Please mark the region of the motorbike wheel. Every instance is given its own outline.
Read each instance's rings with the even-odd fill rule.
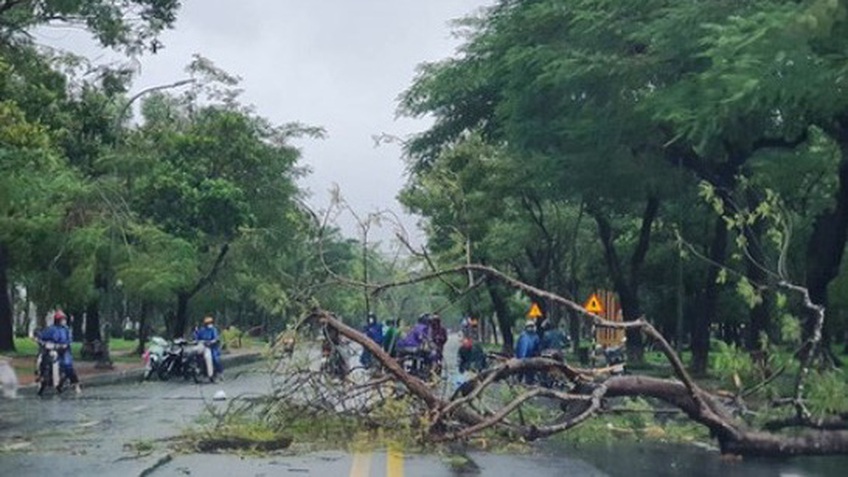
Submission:
[[[184,364],[183,372],[183,376],[185,380],[192,379],[195,384],[199,384],[199,371],[196,363],[192,362],[189,362]]]
[[[168,381],[170,377],[171,371],[173,367],[173,362],[168,360],[164,361],[157,369],[157,374],[160,380],[164,381]]]

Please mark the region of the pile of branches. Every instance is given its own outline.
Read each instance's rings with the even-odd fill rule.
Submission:
[[[464,439],[489,429],[520,436],[530,441],[566,431],[599,414],[605,399],[617,397],[653,398],[678,408],[690,419],[706,427],[718,442],[722,453],[768,456],[789,455],[819,455],[848,453],[848,432],[843,425],[822,425],[811,420],[801,392],[809,361],[803,363],[792,402],[798,411],[795,419],[765,429],[793,426],[793,433],[755,429],[740,418],[732,407],[740,402],[729,403],[727,399],[701,388],[691,377],[679,357],[664,337],[645,318],[623,323],[607,321],[587,311],[578,304],[552,293],[535,288],[506,276],[494,269],[478,265],[467,265],[438,273],[480,272],[536,296],[551,300],[584,315],[598,326],[639,330],[666,356],[675,377],[666,379],[640,375],[612,375],[592,369],[584,369],[547,358],[510,359],[492,366],[475,376],[452,395],[446,396],[430,384],[407,372],[377,344],[362,333],[339,320],[329,311],[314,308],[309,318],[368,350],[380,364],[385,374],[376,380],[342,385],[330,382],[311,371],[298,378],[296,374],[286,379],[304,379],[286,387],[305,388],[322,397],[309,404],[317,409],[353,413],[360,417],[379,408],[385,396],[376,391],[388,385],[390,390],[401,386],[413,397],[427,427],[424,434],[428,440],[438,442]],[[556,375],[556,379],[568,381],[566,387],[554,389],[538,386],[519,386],[520,391],[506,398],[483,399],[500,385],[531,372],[537,376]],[[546,409],[557,409],[546,421],[529,423],[520,415],[523,405],[534,401],[547,403]],[[824,310],[812,308],[817,331],[810,340],[819,339]],[[358,395],[368,396],[362,403],[353,398]],[[276,397],[280,399],[298,398],[290,395]],[[813,340],[810,349],[818,345]]]

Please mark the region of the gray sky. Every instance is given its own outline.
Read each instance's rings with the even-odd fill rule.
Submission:
[[[225,70],[243,78],[244,102],[255,105],[258,113],[278,123],[296,121],[325,128],[329,136],[323,140],[300,141],[304,161],[314,172],[301,183],[313,193],[308,202],[316,209],[325,209],[331,200],[328,191],[335,182],[350,205],[362,216],[381,208],[401,213],[401,207],[394,198],[404,182],[400,146],[390,144],[375,148],[372,135],[385,133],[402,136],[427,128],[427,120],[395,119],[398,95],[410,85],[418,64],[452,56],[460,41],[452,37],[449,22],[494,2],[489,0],[184,0],[175,29],[163,35],[164,50],[141,59],[141,75],[135,84],[135,90],[184,78],[184,68],[198,52]],[[53,29],[39,33],[43,42],[79,51],[81,41],[76,33]],[[337,219],[347,236],[358,236],[354,220],[347,215]],[[386,226],[372,235],[387,240],[393,232]],[[402,220],[412,235],[416,220],[406,215]]]

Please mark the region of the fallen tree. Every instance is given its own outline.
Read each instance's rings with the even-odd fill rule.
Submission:
[[[376,343],[357,330],[345,324],[326,310],[314,309],[309,318],[335,331],[369,351],[396,383],[402,384],[421,404],[426,416],[426,439],[439,442],[467,438],[486,430],[492,429],[534,440],[566,431],[599,414],[604,400],[617,397],[639,397],[656,399],[679,409],[690,419],[706,427],[717,441],[722,453],[750,456],[823,455],[848,453],[848,436],[842,416],[833,417],[837,425],[822,426],[812,419],[804,403],[801,385],[796,386],[794,395],[786,399],[797,408],[797,415],[774,429],[792,427],[792,433],[756,428],[741,418],[736,411],[743,405],[740,395],[729,397],[703,389],[688,373],[680,358],[663,336],[644,318],[629,322],[611,322],[589,312],[576,303],[552,293],[525,284],[489,267],[471,264],[441,271],[403,282],[371,287],[375,294],[389,287],[412,283],[451,273],[464,273],[471,270],[502,281],[512,287],[567,307],[587,317],[597,326],[638,330],[664,354],[673,372],[673,379],[666,379],[637,375],[612,375],[606,372],[581,368],[547,358],[511,359],[490,367],[469,380],[452,397],[443,396],[426,382],[408,373]],[[569,384],[563,389],[551,389],[539,386],[513,386],[517,393],[509,399],[483,399],[496,384],[510,382],[508,378],[529,372],[558,376]],[[526,422],[521,415],[521,407],[534,401],[547,403],[546,409],[552,409],[551,403],[558,403],[545,422]],[[809,361],[805,360],[800,373],[809,374]]]

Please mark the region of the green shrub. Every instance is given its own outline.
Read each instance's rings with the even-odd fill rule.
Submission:
[[[242,344],[242,338],[245,333],[234,326],[232,326],[224,330],[221,334],[221,343],[222,349],[237,349],[241,348]]]
[[[756,368],[749,353],[742,349],[738,348],[733,344],[728,344],[721,341],[715,342],[717,348],[712,357],[712,368],[717,378],[720,379],[723,385],[735,390],[739,390],[752,383],[755,379]]]

